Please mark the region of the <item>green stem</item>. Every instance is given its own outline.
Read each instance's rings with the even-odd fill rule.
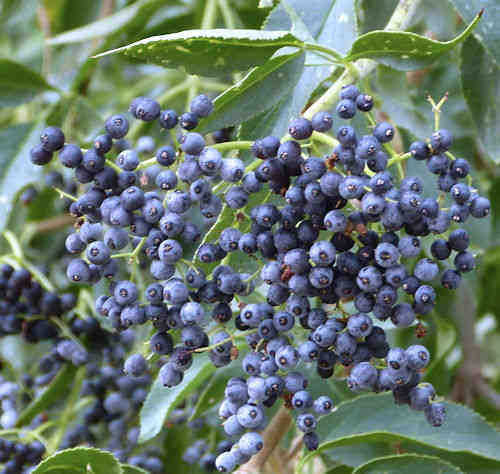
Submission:
[[[218,5],[223,17],[226,28],[230,29],[234,29],[237,28],[236,22],[234,17],[233,10],[230,6],[227,0],[218,0]]]
[[[311,51],[316,51],[320,52],[324,54],[328,57],[333,59],[337,63],[343,64],[344,63],[344,59],[342,55],[336,51],[326,47],[319,44],[309,43],[305,43],[304,46],[305,49]]]
[[[395,164],[399,164],[403,162],[412,157],[412,156],[411,152],[410,152],[399,155],[396,155],[390,159],[389,159],[388,163],[388,167],[390,167],[394,165]]]
[[[17,238],[10,230],[7,230],[3,232],[4,239],[5,238],[8,242],[16,259],[23,259],[23,254],[22,249],[19,242]]]
[[[217,0],[206,0],[205,7],[201,24],[201,29],[212,29],[216,21],[217,9]]]
[[[68,339],[73,341],[76,344],[82,349],[84,349],[84,348],[78,338],[75,337],[70,329],[57,317],[51,317],[50,319],[52,323],[56,325],[61,331],[64,337]]]
[[[77,198],[56,187],[53,187],[54,190],[59,194],[60,198],[67,198],[75,202],[77,201]]]
[[[329,89],[321,96],[304,112],[303,116],[310,119],[319,111],[331,109],[334,103],[337,99],[340,91],[343,86],[353,83],[366,77],[376,68],[378,62],[368,59],[360,59],[352,63],[353,68],[347,68]],[[393,30],[398,31],[405,30],[408,26],[415,13],[421,0],[400,0],[384,30]]]
[[[322,143],[330,146],[333,147],[337,146],[339,142],[334,138],[331,136],[324,133],[314,131],[312,135],[312,139],[318,141]]]
[[[232,142],[227,142],[215,144],[209,147],[214,148],[222,152],[227,151],[239,149],[250,149],[254,141],[230,141]],[[156,163],[158,158],[153,157],[143,161],[138,165],[137,169],[143,169]]]
[[[222,152],[223,151],[228,151],[238,149],[250,149],[254,142],[252,141],[232,141],[228,142],[221,143],[215,144],[210,146]]]
[[[106,159],[105,161],[107,166],[111,167],[113,169],[118,173],[119,173],[123,170],[121,168],[109,159]]]
[[[246,335],[258,332],[258,328],[246,331],[242,334],[235,336],[231,336],[215,344],[209,346],[196,349],[192,352],[199,353],[206,352],[214,349],[222,345],[235,340],[236,339],[241,339],[245,337]]]
[[[6,263],[17,269],[17,268],[22,267],[26,268],[45,290],[50,292],[54,292],[55,288],[45,275],[37,268],[25,259],[14,256],[5,255],[0,257],[0,262]]]

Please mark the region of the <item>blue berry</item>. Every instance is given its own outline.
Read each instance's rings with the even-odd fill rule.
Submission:
[[[294,119],[290,122],[288,129],[289,132],[292,137],[297,140],[302,140],[307,139],[311,136],[313,131],[313,127],[311,123],[308,119],[301,117]]]
[[[105,124],[106,132],[114,139],[119,139],[124,137],[128,132],[129,128],[129,124],[127,118],[123,115],[117,114],[112,116],[107,119]]]
[[[330,113],[324,111],[320,111],[313,116],[311,120],[312,128],[316,131],[321,132],[325,132],[329,131],[332,127],[333,123],[333,119]]]
[[[44,150],[51,152],[57,151],[64,147],[65,138],[63,132],[58,127],[50,126],[41,131],[40,138],[40,142]]]
[[[343,99],[338,102],[336,107],[336,111],[339,117],[343,119],[350,119],[354,117],[356,112],[356,104],[354,100],[348,99]]]

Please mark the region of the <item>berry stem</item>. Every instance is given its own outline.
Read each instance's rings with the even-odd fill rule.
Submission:
[[[253,141],[232,141],[228,142],[225,142],[212,145],[210,146],[222,152],[223,151],[228,151],[238,149],[250,149],[253,143]]]
[[[394,165],[405,161],[409,158],[411,158],[412,154],[410,152],[399,155],[396,155],[390,159],[389,159],[388,163],[388,167],[390,167]]]
[[[338,141],[336,139],[329,135],[320,132],[314,131],[312,135],[312,139],[320,142],[329,146],[334,147],[338,145]]]
[[[256,328],[244,332],[235,336],[234,335],[224,339],[216,344],[211,345],[206,347],[203,347],[198,349],[194,349],[193,352],[198,353],[206,352],[214,349],[222,345],[235,340],[238,339],[243,339],[246,335],[251,334],[258,332],[258,328]]]
[[[448,92],[446,92],[444,96],[441,98],[437,104],[436,103],[433,98],[429,95],[427,97],[428,102],[432,105],[432,107],[434,115],[434,125],[435,131],[439,130],[440,126],[440,120],[441,108],[447,100],[448,98]]]
[[[122,171],[120,167],[118,166],[113,162],[109,159],[106,159],[105,161],[107,166],[111,167],[113,169],[118,173],[120,173]]]
[[[76,202],[77,200],[77,198],[66,192],[54,186],[53,188],[59,195],[61,199],[64,198],[70,199],[71,201]]]
[[[17,238],[11,231],[7,230],[3,232],[4,239],[5,238],[9,244],[16,259],[23,259],[23,252],[20,244]]]

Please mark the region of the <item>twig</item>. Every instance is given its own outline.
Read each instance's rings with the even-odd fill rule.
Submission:
[[[472,405],[474,401],[475,397],[483,397],[496,408],[500,410],[500,395],[493,390],[488,384],[481,372],[480,348],[475,339],[474,323],[475,321],[476,310],[470,288],[464,286],[458,294],[458,300],[456,306],[456,317],[462,349],[463,358],[462,363],[455,380],[452,392],[452,396],[455,400],[463,402],[468,405]]]
[[[249,462],[241,466],[234,474],[257,474],[261,472],[267,460],[288,430],[291,424],[292,420],[289,410],[282,406],[273,418],[268,426],[263,433],[264,445],[261,451],[254,456],[252,458]]]
[[[54,230],[58,230],[66,227],[74,222],[74,218],[68,214],[63,214],[65,215],[60,215],[50,218],[38,221],[32,221],[27,225],[33,226],[36,233],[50,232]]]

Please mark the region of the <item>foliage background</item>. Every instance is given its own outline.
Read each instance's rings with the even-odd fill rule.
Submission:
[[[20,236],[26,254],[34,264],[43,266],[57,287],[66,287],[60,244],[67,234],[52,220],[63,214],[56,192],[46,188],[28,209],[17,200],[24,187],[34,182],[41,190],[44,170],[30,165],[27,153],[45,124],[61,125],[68,140],[86,144],[102,127],[103,119],[112,112],[125,111],[132,98],[141,95],[151,96],[181,111],[195,94],[204,91],[215,97],[243,78],[252,60],[237,71],[208,54],[205,65],[185,54],[180,60],[186,67],[170,69],[147,63],[145,54],[133,60],[119,53],[92,60],[93,55],[152,36],[199,28],[290,30],[302,38],[314,40],[345,54],[357,35],[384,28],[398,2],[394,0],[289,0],[284,6],[272,1],[242,0],[2,0],[0,10],[0,230],[8,228]],[[429,335],[426,340],[436,358],[427,377],[446,398],[470,405],[495,427],[500,421],[500,304],[497,296],[500,289],[500,54],[500,3],[496,0],[400,1],[417,8],[406,29],[443,42],[456,37],[482,8],[486,10],[473,35],[425,67],[404,67],[380,56],[375,69],[360,81],[359,87],[377,97],[376,115],[397,124],[401,150],[414,139],[429,136],[433,127],[432,111],[425,97],[428,92],[436,99],[449,92],[441,121],[454,134],[453,154],[467,158],[474,164],[474,185],[491,198],[493,214],[479,225],[469,226],[478,260],[477,270],[468,275],[461,289],[454,294],[440,292],[438,306],[429,319]],[[343,68],[329,65],[312,53],[293,52],[263,63],[243,92],[228,91],[217,103],[216,114],[204,126],[206,131],[237,124],[240,139],[251,139],[271,133],[284,134],[289,118],[302,112],[339,78]],[[347,472],[373,458],[406,451],[435,455],[460,467],[465,472],[499,472],[499,457],[493,451],[480,453],[473,462],[463,454],[467,444],[451,438],[449,446],[438,435],[435,441],[405,432],[412,423],[420,424],[410,413],[395,407],[381,396],[366,407],[346,404],[336,414],[340,429],[323,433],[329,440],[344,440],[322,454],[324,462],[336,473]],[[26,348],[21,341],[11,336],[0,343],[0,356],[11,363],[14,374],[27,370],[42,348]],[[173,429],[163,435],[167,460],[181,464],[179,447],[189,444],[189,434]],[[161,135],[141,124],[132,130],[133,137],[149,133],[161,142]],[[403,426],[389,428],[390,434],[373,434],[395,416]],[[414,340],[413,332],[398,331],[395,340],[405,345]],[[475,440],[494,443],[494,431],[479,430]],[[335,399],[351,397],[346,390],[334,384],[330,387]],[[355,435],[348,430],[353,416],[366,425]],[[378,426],[371,412],[373,408],[387,414]],[[464,422],[464,411],[457,420],[450,416],[450,430]],[[375,472],[382,467],[367,467],[355,472]],[[5,240],[0,241],[0,252],[8,250]],[[184,71],[202,71],[207,76],[190,74]],[[407,462],[427,462],[410,456]],[[343,416],[347,427],[341,434]]]

